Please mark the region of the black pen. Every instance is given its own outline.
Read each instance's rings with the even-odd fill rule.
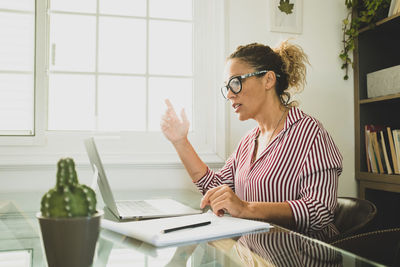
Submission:
[[[211,224],[211,221],[206,221],[204,222],[203,222],[187,225],[182,226],[173,228],[166,229],[162,230],[162,233],[167,233],[175,231],[189,228],[193,228],[207,225]]]

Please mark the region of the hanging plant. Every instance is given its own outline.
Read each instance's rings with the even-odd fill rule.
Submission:
[[[375,23],[381,19],[387,16],[387,13],[391,0],[345,0],[345,4],[348,10],[348,13],[346,17],[342,22],[343,38],[343,48],[339,56],[343,62],[341,68],[345,70],[344,80],[348,79],[349,64],[353,67],[353,62],[350,53],[354,50],[355,46],[355,39],[357,38],[359,29],[362,27],[367,27],[371,28],[375,27]],[[352,16],[354,10],[357,16]]]

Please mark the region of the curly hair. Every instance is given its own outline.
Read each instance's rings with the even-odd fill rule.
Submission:
[[[309,64],[308,57],[300,46],[292,44],[286,40],[280,44],[277,48],[273,49],[265,45],[257,43],[253,43],[243,46],[239,46],[227,59],[238,59],[248,64],[257,71],[265,70],[274,71],[277,75],[276,93],[284,106],[293,106],[297,104],[295,101],[290,101],[292,92],[297,93],[302,91],[306,83],[306,64]]]

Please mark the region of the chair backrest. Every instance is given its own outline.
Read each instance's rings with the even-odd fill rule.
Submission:
[[[367,200],[357,198],[347,197],[338,197],[337,206],[335,210],[334,219],[334,224],[341,233],[330,241],[341,239],[348,236],[358,233],[360,233],[362,229],[370,223],[377,213],[377,209],[375,205],[371,202]]]
[[[400,228],[396,228],[392,229],[379,230],[371,232],[364,233],[341,239],[331,243],[334,246],[350,252],[373,261],[389,266],[400,266]]]

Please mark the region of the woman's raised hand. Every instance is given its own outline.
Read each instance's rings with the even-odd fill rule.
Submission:
[[[170,142],[175,143],[179,142],[187,138],[190,123],[185,113],[183,108],[181,112],[181,116],[182,120],[178,117],[170,101],[166,98],[165,102],[167,106],[167,109],[161,120],[161,129],[163,133]]]

